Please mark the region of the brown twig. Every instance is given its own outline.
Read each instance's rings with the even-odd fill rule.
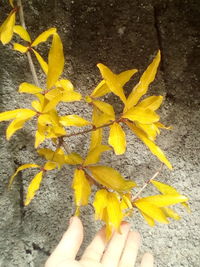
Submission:
[[[27,56],[30,68],[33,78],[34,82],[36,86],[40,87],[40,86],[37,74],[34,66],[30,52],[29,51],[25,54],[27,54]],[[26,26],[24,16],[22,1],[21,0],[17,0],[17,4],[19,8],[19,12],[20,22],[22,26],[26,29]]]
[[[93,131],[95,131],[102,128],[107,127],[113,124],[115,121],[112,121],[112,122],[105,124],[101,126],[96,127],[92,126],[92,128],[84,130],[79,132],[73,133],[63,136],[63,138],[74,136],[75,136],[87,133]]]
[[[157,177],[160,172],[161,172],[163,167],[163,163],[161,163],[161,165],[157,172],[149,179],[148,179],[140,190],[133,196],[131,200],[133,201],[137,200],[140,195],[151,181]]]

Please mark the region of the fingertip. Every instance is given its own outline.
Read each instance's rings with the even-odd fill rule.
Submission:
[[[154,258],[152,254],[148,252],[144,254],[143,259],[142,257],[141,267],[153,267],[154,262]]]

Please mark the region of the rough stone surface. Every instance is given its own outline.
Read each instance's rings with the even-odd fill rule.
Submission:
[[[98,0],[91,1],[83,0],[64,1],[48,0],[30,0],[25,2],[24,10],[27,26],[33,38],[49,27],[56,26],[62,38],[65,49],[66,60],[64,76],[72,80],[76,87],[83,95],[87,95],[100,79],[96,64],[101,62],[109,66],[113,71],[118,72],[132,68],[138,68],[141,74],[150,62],[159,48],[162,54],[162,62],[156,80],[152,85],[149,93],[161,94],[165,96],[165,101],[160,111],[164,124],[173,124],[173,131],[163,132],[158,139],[158,144],[163,148],[175,169],[171,172],[165,168],[160,176],[160,180],[169,183],[190,198],[191,214],[180,208],[175,209],[182,215],[182,220],[172,222],[168,225],[158,225],[151,229],[136,212],[130,220],[134,228],[140,231],[143,237],[143,242],[140,257],[145,250],[152,251],[156,260],[155,266],[182,267],[200,267],[199,242],[200,233],[199,222],[200,196],[199,183],[200,163],[199,159],[200,149],[200,108],[199,71],[198,64],[200,60],[198,32],[200,25],[200,2],[196,0],[166,0],[150,1],[146,0],[128,1],[110,0],[106,1]],[[0,267],[7,267],[34,267],[43,266],[46,259],[61,237],[67,227],[67,223],[74,210],[72,193],[70,187],[73,169],[69,168],[56,172],[51,172],[43,181],[42,186],[33,202],[27,207],[23,206],[24,195],[29,181],[34,174],[34,170],[28,170],[18,175],[12,191],[7,191],[8,179],[19,165],[29,162],[41,162],[33,148],[34,125],[30,123],[23,129],[13,136],[10,142],[6,142],[5,137],[6,123],[0,123],[0,175],[1,179],[0,188]],[[26,58],[16,52],[11,51],[11,45],[4,47],[0,44],[0,111],[23,107],[28,107],[31,99],[28,95],[16,94],[18,86],[22,81],[32,82],[28,64]],[[127,132],[128,148],[125,154],[117,157],[111,153],[105,154],[102,161],[115,167],[127,178],[131,177],[141,186],[155,171],[159,167],[159,163],[130,132]],[[82,215],[86,235],[82,250],[87,245],[99,226],[93,219],[92,208],[84,208]],[[86,115],[91,111],[87,106],[71,105],[62,108],[62,112],[69,112]],[[87,146],[84,136],[80,138],[72,138],[71,149],[77,149],[85,155]],[[0,2],[0,11],[1,23],[10,10],[6,0]],[[109,96],[108,100],[119,110],[118,101],[115,97]],[[137,74],[130,84],[130,88],[139,79]],[[152,194],[151,187],[144,194]],[[43,80],[43,75],[39,71],[39,77]],[[39,48],[45,50],[45,46]]]

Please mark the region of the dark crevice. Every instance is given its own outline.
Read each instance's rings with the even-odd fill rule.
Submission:
[[[161,52],[162,58],[160,65],[160,70],[163,72],[165,72],[165,67],[164,63],[165,59],[163,45],[162,36],[160,28],[159,17],[159,13],[160,7],[158,6],[154,6],[154,26],[156,31],[158,43],[159,48]]]
[[[18,176],[19,186],[19,200],[20,212],[20,216],[21,222],[22,224],[25,215],[24,204],[24,189],[22,175],[20,172],[16,175]],[[17,166],[22,165],[16,160],[14,160],[14,162]]]
[[[45,249],[42,248],[38,245],[34,243],[32,243],[33,249],[37,251],[42,252],[44,255],[49,256],[52,254],[50,252],[45,250]]]

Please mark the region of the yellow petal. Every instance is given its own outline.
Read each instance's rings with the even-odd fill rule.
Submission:
[[[18,112],[16,119],[13,120],[7,128],[6,133],[6,137],[8,141],[15,132],[23,127],[25,122],[31,118],[37,113],[31,110],[27,110],[26,112],[19,114]]]
[[[22,39],[30,43],[31,41],[30,35],[29,34],[25,28],[20,25],[15,25],[13,31],[14,29],[14,33],[18,34]]]
[[[7,18],[1,26],[0,29],[0,40],[2,43],[4,45],[10,42],[12,38],[13,34],[13,29],[15,22],[16,16],[16,12],[11,11],[11,12]]]
[[[124,113],[122,117],[125,118],[126,118],[132,121],[137,121],[144,124],[150,124],[158,121],[160,117],[153,111],[149,109],[145,109],[138,107],[132,107],[132,108],[128,110],[128,111]]]
[[[163,207],[162,210],[165,214],[167,217],[172,218],[175,220],[180,220],[180,216],[174,211],[170,208],[166,207]]]
[[[163,101],[163,96],[151,96],[149,97],[148,97],[143,100],[138,104],[137,103],[137,107],[139,107],[152,110],[153,111],[157,110],[159,108]]]
[[[144,213],[140,210],[140,212],[146,221],[151,227],[155,226],[155,222],[153,218],[152,218],[146,214]]]
[[[52,86],[56,85],[55,84],[58,80],[60,75],[62,74],[64,66],[64,58],[62,41],[57,33],[56,32],[53,36],[53,39],[51,47],[49,52],[48,59],[48,67],[49,67],[47,75],[47,87],[49,90]]]
[[[91,192],[91,188],[90,184],[85,175],[85,172],[82,170],[80,170],[76,169],[74,175],[72,188],[74,189],[75,197],[75,202],[77,206],[86,205],[88,204],[88,200]]]
[[[79,154],[75,153],[71,153],[65,156],[65,163],[72,165],[78,165],[83,163],[83,159],[82,158]]]
[[[64,126],[74,126],[81,127],[86,126],[91,124],[90,122],[84,119],[77,115],[69,115],[65,116],[61,116],[60,119],[60,123]]]
[[[22,53],[26,53],[28,51],[28,47],[22,45],[17,43],[14,43],[13,45],[13,49],[16,51],[18,51]]]
[[[45,163],[44,168],[44,170],[49,171],[49,170],[53,170],[53,169],[57,168],[57,164],[54,162],[48,161],[50,162]]]
[[[111,92],[111,91],[105,81],[106,80],[102,80],[93,91],[91,95],[91,97],[96,98],[104,96],[106,94]],[[138,70],[134,69],[132,70],[128,70],[121,73],[117,75],[118,83],[121,85],[119,86],[124,86],[124,84],[128,82],[130,79],[137,71]]]
[[[67,91],[69,92],[64,92],[63,95],[62,100],[63,102],[67,102],[80,101],[82,97],[80,93],[75,91]]]
[[[149,140],[143,132],[131,123],[127,122],[126,123],[128,126],[138,138],[140,138],[144,143],[157,158],[162,162],[170,169],[172,169],[172,166],[170,162],[168,161],[163,152],[153,141]]]
[[[121,205],[120,203],[121,210],[128,209],[133,209],[133,207],[131,201],[131,194],[129,193],[125,194],[122,195]]]
[[[113,228],[111,229],[119,232],[121,223],[123,218],[123,214],[120,207],[120,203],[116,193],[110,192],[109,192],[107,197],[108,199],[107,206],[108,224]],[[112,236],[111,235],[108,231],[107,239],[108,239]]]
[[[32,84],[24,82],[25,83],[22,83],[20,84],[18,92],[23,93],[36,94],[42,92],[42,89]]]
[[[123,102],[124,103],[126,103],[126,98],[124,94],[122,86],[119,83],[118,78],[117,80],[117,75],[112,72],[109,68],[104,65],[100,63],[101,64],[97,64],[97,66],[99,69],[103,78],[111,91],[120,98]]]
[[[89,166],[88,168],[91,172],[94,179],[99,183],[107,187],[108,188],[110,188],[119,192],[128,191],[132,189],[132,188],[137,185],[132,181],[125,180],[118,171],[110,167],[106,166]]]
[[[52,151],[51,149],[44,148],[40,148],[42,149],[38,149],[37,151],[39,155],[44,156],[46,160],[52,160],[53,156],[55,152],[56,151]]]
[[[161,123],[161,122],[157,122],[155,123],[156,127],[164,129],[171,130],[172,128],[172,126],[166,126]]]
[[[35,142],[34,147],[36,148],[45,140],[45,136],[41,131],[37,130],[35,136]]]
[[[38,112],[42,112],[42,107],[40,102],[36,100],[35,100],[31,102],[32,107]]]
[[[13,5],[14,0],[9,0],[9,2],[12,8],[13,7],[14,9],[14,3]]]
[[[92,164],[93,164],[97,163],[100,159],[100,157],[102,153],[111,149],[110,147],[106,145],[101,145],[101,144],[97,146],[90,151],[87,156],[83,164],[85,166]]]
[[[96,147],[97,146],[101,144],[102,140],[102,135],[103,129],[101,128],[99,129],[98,129],[94,131],[91,132],[91,138],[89,150],[90,151]]]
[[[27,121],[19,119],[16,119],[12,121],[9,125],[6,130],[6,139],[9,140],[14,133],[18,130],[22,128],[23,128],[24,124]]]
[[[73,84],[71,83],[72,82],[66,79],[62,79],[58,81],[57,81],[55,85],[57,86],[55,87],[59,87],[62,88],[66,91],[73,91],[74,89]]]
[[[162,194],[167,195],[180,195],[180,194],[176,189],[171,186],[168,185],[154,180],[151,181],[151,182]],[[189,212],[190,210],[190,209],[187,203],[185,202],[181,203],[181,204],[186,207]]]
[[[17,117],[20,117],[22,113],[23,114],[31,114],[31,112],[35,112],[34,111],[27,109],[15,109],[17,110],[13,110],[0,113],[0,121],[4,121],[14,119]]]
[[[52,89],[45,94],[45,98],[49,100],[49,101],[56,97],[56,96],[61,95],[61,92],[59,88],[55,88],[53,89]]]
[[[116,155],[120,155],[124,153],[126,149],[126,137],[124,132],[122,128],[119,124],[115,122],[115,123],[110,126],[110,132],[108,142],[113,148],[115,152]]]
[[[152,83],[155,77],[160,60],[160,52],[159,50],[156,56],[152,62],[145,71],[141,77],[139,83],[135,86],[127,99],[126,108],[129,109],[138,103],[139,99],[146,93],[150,84],[151,83]]]
[[[93,109],[92,119],[92,123],[97,127],[101,126],[106,124],[112,120],[114,120],[112,119],[114,118],[109,115],[101,112],[98,108],[94,106]]]
[[[115,115],[113,107],[109,104],[102,101],[94,100],[93,103],[99,110],[108,115],[112,118],[110,119],[114,119],[115,117]]]
[[[173,205],[179,203],[186,202],[188,200],[185,196],[181,195],[157,195],[153,196],[145,197],[144,196],[143,201],[148,202],[158,207],[165,207],[171,205]]]
[[[130,70],[124,71],[117,75],[117,79],[120,85],[121,86],[123,87],[130,79],[134,74],[138,72],[138,70],[136,69],[132,69]]]
[[[48,65],[42,57],[37,51],[32,48],[31,50],[33,51],[42,69],[47,76],[48,70]]]
[[[18,172],[28,168],[40,168],[40,166],[36,164],[23,164],[25,165],[21,165],[20,168],[19,166],[15,173],[11,176],[9,183],[8,187],[9,185],[9,188],[12,184],[14,179],[18,173]]]
[[[135,200],[134,205],[145,214],[154,220],[155,220],[162,223],[168,223],[168,221],[165,214],[164,213],[161,209],[151,203],[144,200],[144,199],[140,199],[136,201]]]
[[[50,101],[48,103],[44,108],[43,111],[43,113],[46,113],[55,108],[60,101],[61,101],[62,97],[61,93],[60,95],[58,95],[55,97]]]
[[[108,86],[105,81],[106,80],[102,80],[93,91],[91,95],[90,96],[94,98],[96,98],[101,97],[110,92],[112,91],[108,88]]]
[[[35,194],[39,188],[40,186],[41,180],[42,182],[43,171],[40,171],[32,180],[29,185],[27,192],[26,199],[24,203],[25,206],[29,205],[29,204],[33,198],[34,198]]]
[[[157,134],[161,133],[160,132],[158,128],[156,127],[154,123],[152,124],[142,124],[138,122],[135,122],[135,125],[143,131],[151,141],[155,141]]]
[[[107,206],[107,201],[108,201],[107,197],[108,195],[108,191],[104,189],[101,189],[96,192],[93,204],[95,211],[95,220],[102,220],[103,215],[103,211]]]
[[[154,180],[151,180],[151,182],[162,194],[167,195],[180,195],[176,189],[171,186],[168,185]]]
[[[56,33],[56,28],[51,28],[47,30],[40,34],[34,41],[31,45],[32,47],[36,46],[41,43],[46,41],[50,36]]]

